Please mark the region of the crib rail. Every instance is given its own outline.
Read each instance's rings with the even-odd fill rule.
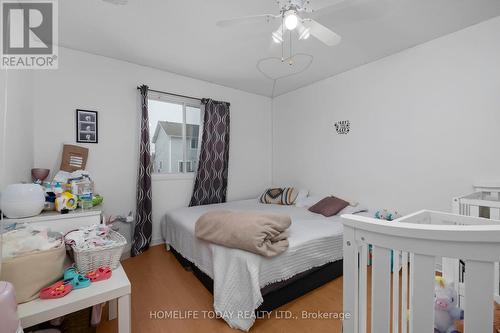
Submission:
[[[500,217],[500,187],[496,184],[484,184],[474,186],[475,192],[469,194],[454,198],[452,202],[452,213],[473,217],[482,217],[488,219],[485,223],[499,223]],[[464,278],[466,267],[457,260],[453,260],[448,258],[444,258],[442,265],[443,276],[448,280],[455,281],[458,287],[459,293],[459,300],[461,305],[465,304]],[[495,301],[500,303],[500,270],[497,264],[495,270]]]
[[[351,313],[350,319],[343,320],[343,333],[365,333],[369,327],[372,333],[434,333],[434,304],[433,306],[436,260],[444,257],[459,258],[465,261],[468,267],[464,327],[466,333],[491,333],[493,329],[494,266],[500,256],[500,223],[494,224],[483,219],[429,211],[421,211],[398,220],[390,222],[354,215],[342,215],[344,227],[344,295],[343,304],[345,313]],[[373,249],[373,257],[371,269],[371,284],[366,263],[369,244]],[[391,273],[391,256],[393,260],[392,266],[395,273]]]
[[[480,191],[459,197],[453,198],[453,213],[463,215],[475,217],[483,217],[495,220],[500,220],[500,193],[491,191]]]

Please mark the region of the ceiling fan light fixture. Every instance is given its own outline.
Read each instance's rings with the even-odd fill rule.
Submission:
[[[299,22],[297,14],[295,10],[288,10],[284,15],[284,24],[287,29],[291,31],[295,29],[297,26]]]

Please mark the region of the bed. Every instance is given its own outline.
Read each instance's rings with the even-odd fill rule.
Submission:
[[[214,308],[231,327],[246,330],[250,329],[255,320],[255,310],[268,311],[306,293],[311,290],[337,277],[342,275],[342,239],[343,229],[339,215],[328,218],[310,212],[304,208],[259,203],[256,199],[219,204],[178,209],[168,213],[162,224],[162,233],[166,243],[184,266],[192,266],[193,272],[214,295]],[[292,219],[292,224],[289,230],[289,249],[276,257],[267,258],[245,251],[227,248],[195,238],[194,230],[197,219],[206,212],[221,209],[239,211],[255,211],[288,214]]]

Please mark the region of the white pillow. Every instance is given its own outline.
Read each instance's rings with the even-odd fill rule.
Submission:
[[[296,199],[295,202],[295,203],[301,201],[302,201],[308,198],[309,194],[309,190],[305,189],[300,189]]]
[[[301,199],[303,200],[298,200],[298,197],[297,200],[295,202],[295,206],[298,207],[306,208],[307,209],[315,204],[324,198],[325,197],[315,196],[308,196],[308,197]]]
[[[344,214],[355,214],[368,211],[368,209],[364,206],[358,203],[356,206],[352,206],[350,205],[348,206],[343,209],[338,213],[336,215],[340,216]]]

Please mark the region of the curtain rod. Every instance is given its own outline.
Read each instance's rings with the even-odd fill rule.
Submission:
[[[179,97],[192,99],[202,101],[202,99],[200,98],[189,96],[183,95],[167,92],[152,89],[148,89],[148,91],[159,93],[166,94],[173,96]],[[138,90],[140,90],[140,87],[137,87]]]

